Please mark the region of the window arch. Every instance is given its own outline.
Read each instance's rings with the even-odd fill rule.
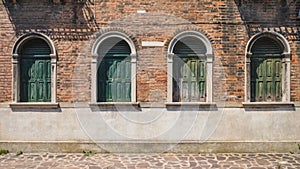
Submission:
[[[180,33],[173,38],[170,43],[168,49],[168,98],[167,96],[168,102],[212,102],[212,71],[213,53],[211,44],[207,37],[200,33],[195,31],[186,31]]]
[[[273,32],[263,32],[255,35],[250,39],[247,46],[246,61],[246,91],[245,102],[290,102],[290,49],[289,45],[287,41],[281,34]]]
[[[53,42],[45,35],[41,33],[30,33],[20,37],[16,42],[14,46],[13,53],[13,102],[47,102],[56,103],[56,65],[57,57],[55,48]]]
[[[92,84],[91,97],[93,103],[100,102],[136,102],[136,81],[135,77],[136,73],[136,50],[133,41],[125,34],[121,32],[115,31],[105,33],[98,37],[93,46],[92,51]]]

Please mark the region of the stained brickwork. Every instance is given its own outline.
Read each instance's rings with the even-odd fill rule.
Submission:
[[[0,2],[0,102],[8,102],[12,101],[12,48],[17,38],[28,32],[40,32],[46,34],[53,40],[58,54],[57,69],[57,102],[71,102],[75,100],[90,101],[90,74],[91,48],[93,40],[97,37],[96,32],[111,29],[118,29],[127,33],[134,41],[138,50],[137,63],[137,89],[137,101],[144,102],[166,102],[167,96],[167,49],[170,41],[177,33],[186,30],[196,30],[201,32],[209,38],[213,47],[215,60],[213,70],[213,100],[217,101],[224,98],[228,101],[240,102],[244,101],[245,87],[245,51],[248,39],[256,33],[266,30],[275,31],[284,35],[288,40],[292,50],[291,63],[291,101],[300,101],[300,53],[299,20],[296,15],[300,7],[299,1],[287,0],[282,2],[270,0],[265,1],[231,0],[162,0],[134,1],[112,0],[102,1],[98,0],[76,1],[54,1],[55,3],[45,0],[34,1],[28,0],[20,0],[15,4],[9,0]],[[155,41],[164,42],[165,46],[155,47],[149,47],[141,46],[142,41]],[[80,80],[74,78],[74,70],[81,71],[86,75]],[[138,10],[145,10],[146,13],[137,13]],[[78,69],[78,57],[81,62]],[[74,85],[79,90],[73,91]]]

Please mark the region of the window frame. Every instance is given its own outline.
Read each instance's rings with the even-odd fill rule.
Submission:
[[[284,36],[276,32],[269,31],[267,32],[262,32],[255,35],[249,40],[247,45],[246,47],[245,62],[246,60],[245,67],[245,100],[244,105],[248,104],[253,106],[253,104],[258,103],[260,104],[258,105],[264,105],[262,104],[270,105],[269,108],[277,104],[275,103],[283,103],[285,102],[290,104],[290,62],[291,52],[290,47],[288,42]],[[276,41],[278,44],[279,42],[282,47],[283,45],[283,53],[281,54],[282,62],[282,98],[281,102],[251,102],[251,58],[253,55],[251,51],[252,51],[252,47],[254,46],[255,42],[261,38],[265,38],[266,37]]]
[[[98,98],[97,97],[98,93],[97,80],[98,82],[97,75],[98,67],[104,56],[99,55],[98,51],[102,43],[106,40],[110,38],[119,38],[125,41],[129,46],[131,51],[130,55],[131,69],[131,100],[130,105],[134,104],[132,103],[137,103],[136,96],[136,74],[137,56],[136,49],[135,45],[133,41],[129,36],[124,33],[117,31],[112,31],[101,34],[99,37],[98,36],[94,43],[92,48],[92,52],[91,73],[91,104],[95,105],[102,105],[100,104],[107,105],[123,104],[126,102],[97,102]]]
[[[42,107],[51,108],[56,108],[58,107],[56,94],[56,90],[57,84],[56,86],[57,59],[57,55],[55,47],[53,42],[49,37],[42,33],[34,32],[33,33],[29,33],[22,36],[18,38],[14,45],[13,51],[12,54],[13,84],[12,101],[13,99],[11,106],[16,107],[24,107],[29,106],[33,108],[44,108]],[[46,42],[50,48],[51,52],[49,56],[51,59],[51,101],[49,102],[20,102],[20,80],[21,76],[20,71],[20,65],[22,57],[22,54],[19,52],[22,50],[22,46],[29,40],[31,40],[32,39],[40,39]]]
[[[202,104],[206,104],[209,103],[214,104],[213,102],[212,93],[212,89],[213,71],[212,73],[213,66],[213,62],[214,58],[213,49],[209,39],[206,36],[199,32],[195,31],[183,31],[175,36],[170,42],[168,47],[167,60],[168,77],[167,80],[167,102],[166,104],[171,106],[176,105],[174,106],[181,105],[186,105],[184,104],[198,106]],[[199,39],[205,46],[206,48],[206,54],[205,52],[206,60],[206,95],[205,102],[173,102],[173,69],[174,55],[175,55],[173,51],[175,46],[180,40],[184,38],[189,38],[187,37],[191,37]]]

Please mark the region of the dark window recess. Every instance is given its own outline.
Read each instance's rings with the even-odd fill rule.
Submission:
[[[254,102],[263,102],[263,101],[267,102],[282,101],[282,58],[281,54],[283,53],[283,47],[278,44],[275,40],[268,38],[260,38],[254,45],[252,49],[251,66],[250,70],[251,72],[251,101]]]
[[[174,47],[174,51],[173,74],[173,102],[205,102],[206,98],[206,59],[205,55],[206,51],[205,45],[198,39],[189,37],[190,38],[184,38],[179,41]]]
[[[103,57],[99,66],[97,74],[98,79],[97,84],[98,88],[97,101],[100,102],[131,102],[131,66],[130,53],[130,49],[128,45],[124,40],[120,40],[116,38],[112,38],[107,40],[102,45],[99,52]]]
[[[51,102],[51,60],[50,55],[51,51],[47,43],[40,39],[31,39],[22,46],[21,54],[20,69],[20,102]]]

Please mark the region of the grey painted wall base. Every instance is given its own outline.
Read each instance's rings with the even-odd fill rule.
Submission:
[[[162,153],[166,152],[177,153],[282,153],[299,152],[298,145],[300,141],[298,142],[209,142],[199,143],[191,142],[179,143],[175,145],[174,143],[129,143],[101,143],[97,144],[92,142],[0,142],[0,149],[8,150],[12,153],[19,151],[30,153],[35,152],[70,153],[82,153],[83,150],[96,152],[99,153]]]
[[[149,107],[145,106],[135,110],[126,111],[115,105],[115,110],[108,111],[96,110],[91,109],[87,103],[86,106],[74,107],[61,104],[59,109],[49,110],[13,110],[8,105],[0,104],[0,149],[6,149],[12,152],[20,151],[27,152],[80,152],[87,150],[98,152],[137,153],[147,152],[151,153],[174,152],[199,153],[219,153],[248,152],[252,153],[259,152],[271,152],[286,153],[299,151],[297,145],[300,141],[300,125],[299,121],[300,117],[300,113],[299,102],[291,108],[262,108],[248,109],[237,106],[224,107],[218,106],[212,109],[207,109],[191,107],[172,109],[165,107]]]

